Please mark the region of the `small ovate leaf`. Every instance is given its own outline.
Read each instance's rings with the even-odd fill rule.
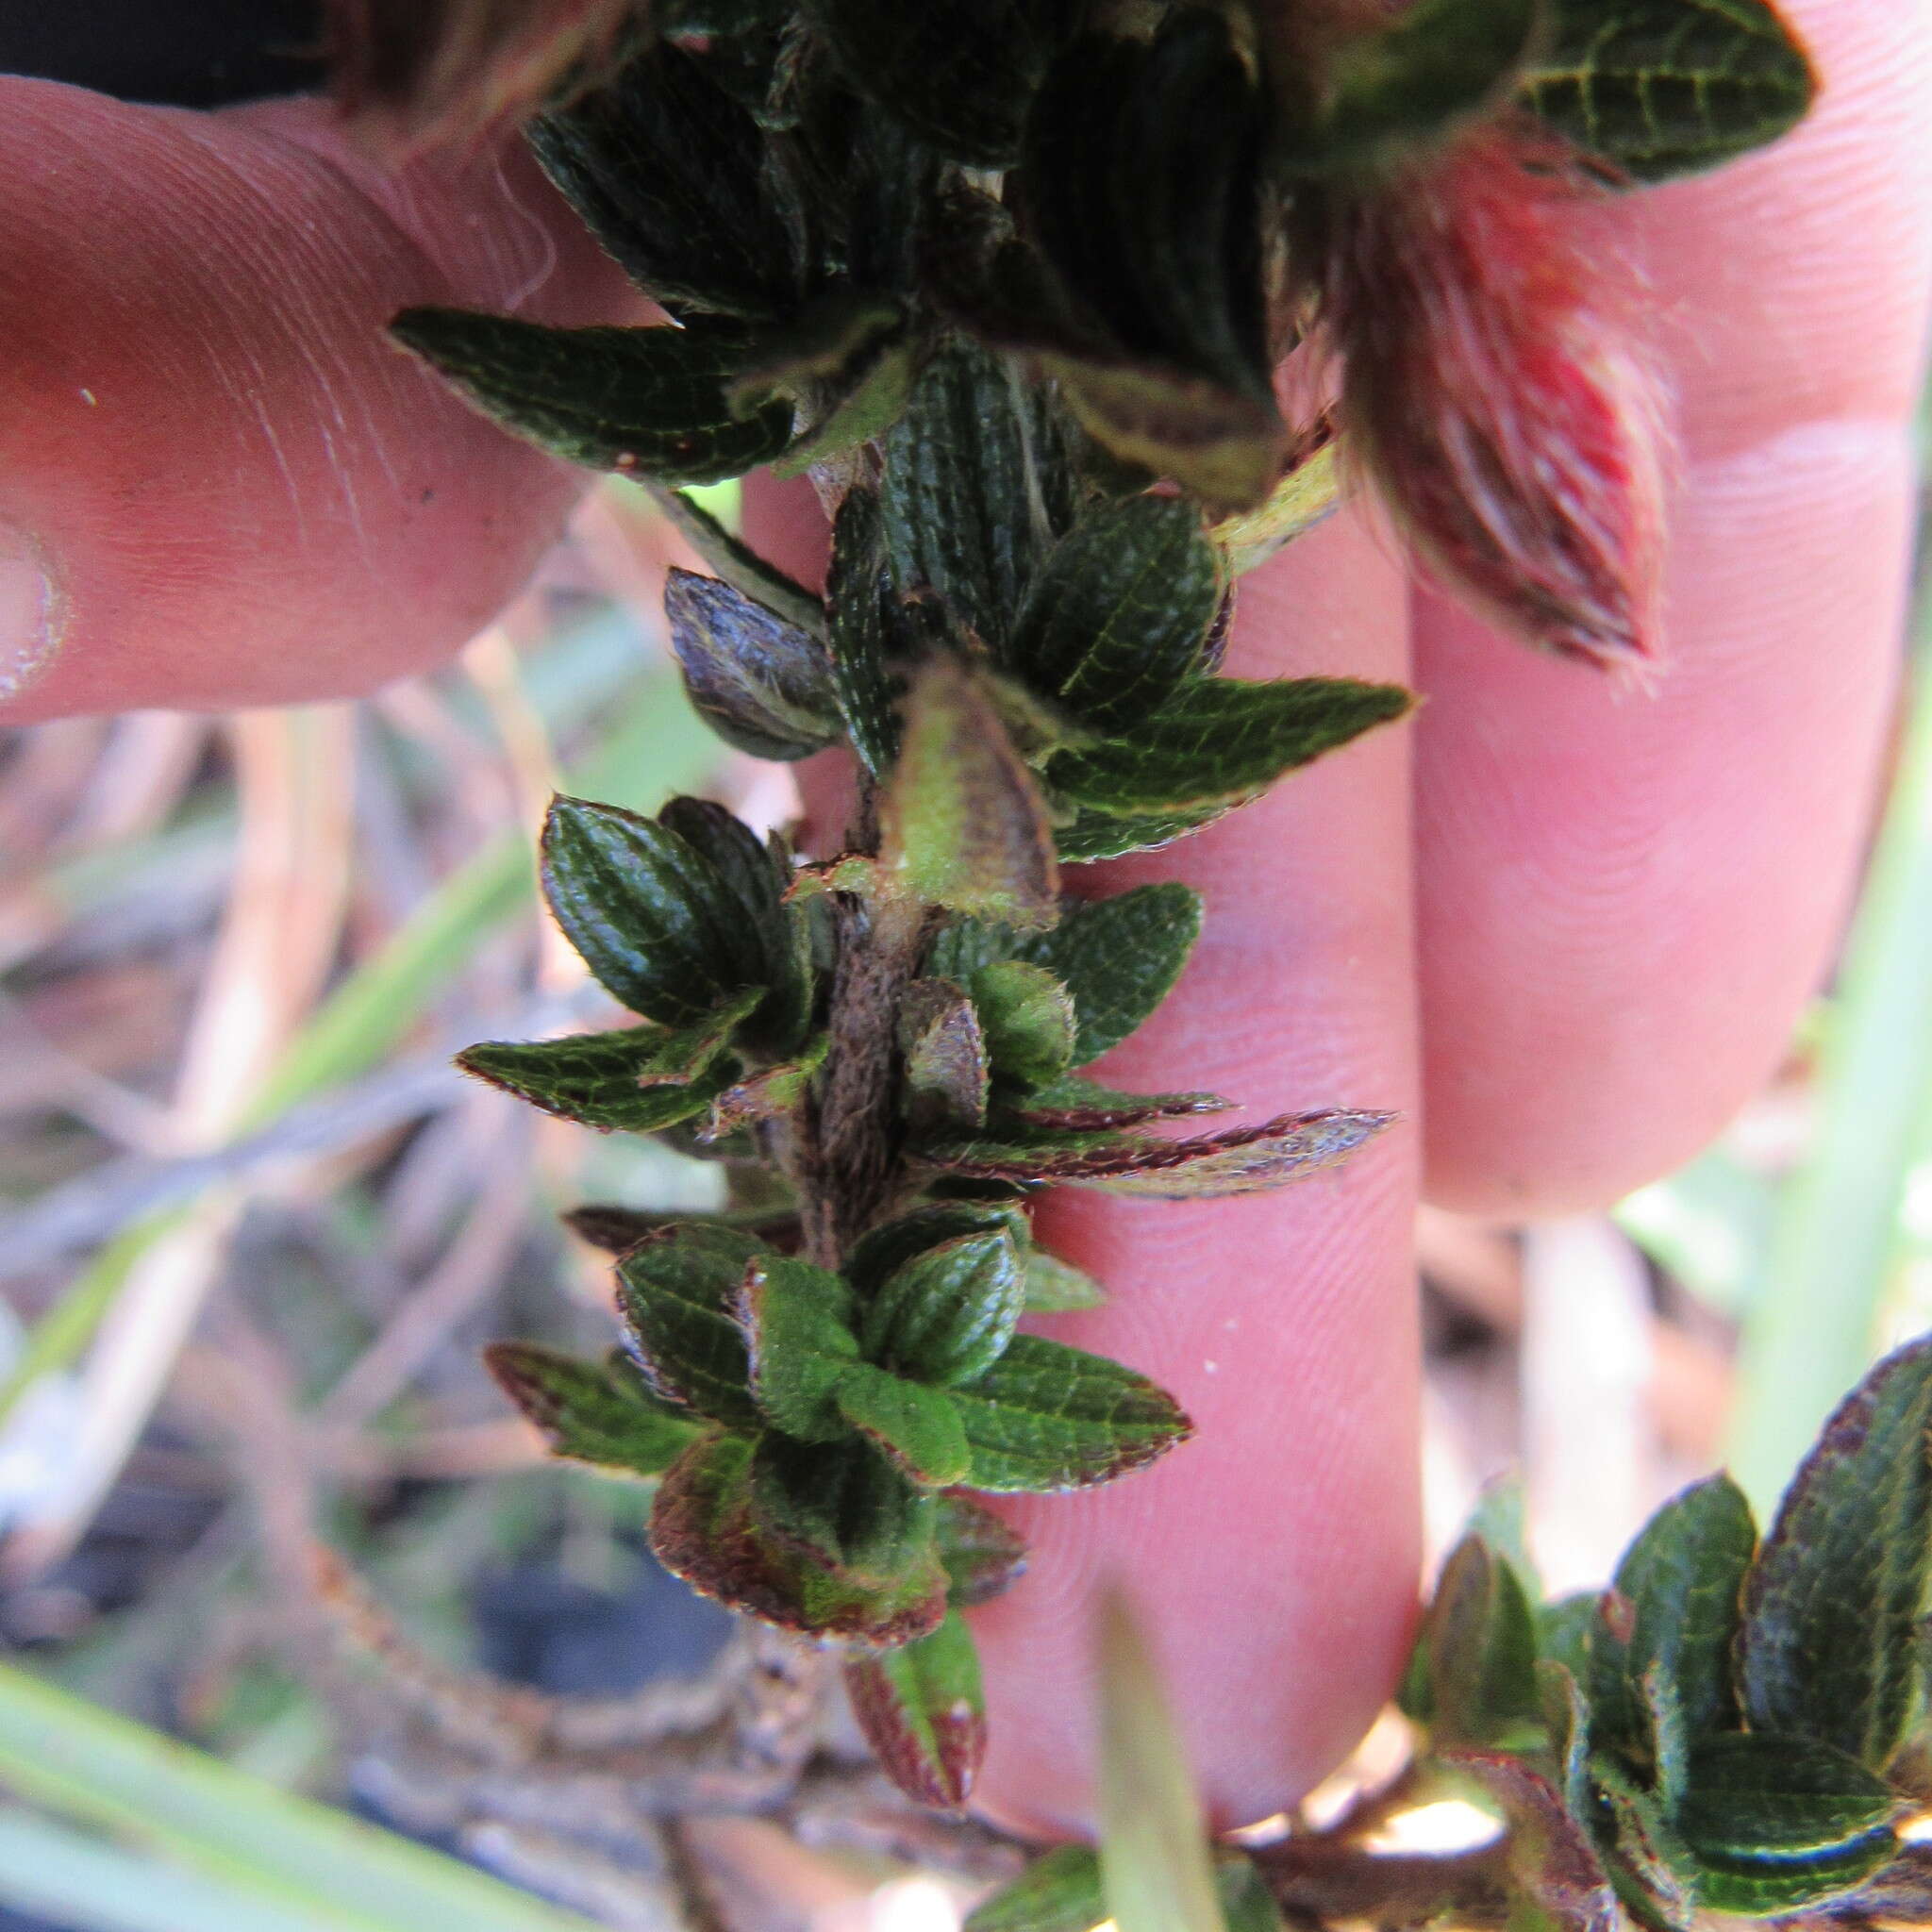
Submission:
[[[1908,1737],[1923,1691],[1922,1626],[1932,1571],[1932,1470],[1926,1445],[1932,1424],[1932,1338],[1921,1338],[1885,1358],[1834,1413],[1789,1487],[1748,1579],[1738,1655],[1740,1691],[1751,1728],[1812,1737],[1881,1772]]]
[[[949,159],[979,167],[1000,167],[1014,158],[1026,107],[1046,62],[1045,8],[1019,0],[930,0],[909,8],[898,0],[805,0],[804,11],[853,84]]]
[[[1124,1595],[1110,1591],[1099,1607],[1096,1665],[1100,1728],[1097,1772],[1101,1874],[1108,1914],[1121,1932],[1225,1932],[1203,1805],[1157,1665]]]
[[[950,1603],[965,1609],[994,1599],[1018,1580],[1026,1568],[1027,1546],[1024,1538],[991,1511],[966,1495],[954,1491],[939,1497],[935,1532],[936,1548],[948,1578]]]
[[[1780,136],[1801,121],[1814,98],[1818,82],[1807,54],[1777,11],[1762,0],[1622,0],[1607,8],[1596,0],[1553,0],[1550,42],[1530,67],[1521,95],[1535,114],[1583,150],[1611,164],[1635,182],[1654,182],[1712,167]]]
[[[1083,1066],[1129,1036],[1153,1014],[1174,985],[1200,934],[1202,914],[1200,895],[1178,882],[1162,882],[1102,898],[1062,901],[1058,924],[1043,934],[1023,934],[980,921],[957,920],[941,931],[928,954],[926,971],[967,985],[979,968],[1000,958],[1017,958],[1043,967],[1064,983],[1075,1006],[1077,1027],[1072,1065]]]
[[[964,1807],[985,1751],[986,1724],[978,1658],[970,1632],[957,1609],[951,1609],[933,1632],[896,1650],[847,1657],[843,1680],[855,1718],[887,1774],[901,1790],[919,1803],[955,1811]]]
[[[801,1103],[822,1068],[830,1047],[829,1036],[821,1032],[797,1058],[780,1063],[724,1088],[711,1104],[703,1135],[716,1141],[740,1131],[755,1122],[787,1116]]]
[[[1394,1122],[1391,1114],[1328,1110],[1282,1116],[1257,1125],[1179,1141],[1116,1132],[1040,1134],[1024,1141],[941,1143],[920,1151],[917,1159],[950,1174],[969,1178],[1033,1184],[1072,1183],[1112,1192],[1172,1199],[1239,1195],[1287,1184],[1338,1163]]]
[[[1224,591],[1219,556],[1203,532],[1198,509],[1183,498],[1141,496],[1092,511],[1050,553],[1034,579],[1006,655],[1008,663],[1034,691],[1096,729],[1121,729],[1158,707],[1200,667],[1204,643]]]
[[[728,397],[739,413],[748,413],[774,391],[803,403],[824,382],[842,386],[875,357],[883,345],[902,333],[907,320],[899,303],[841,287],[819,297],[802,314],[783,327],[760,331],[744,358]]]
[[[606,1130],[652,1132],[702,1113],[735,1076],[738,1064],[724,1054],[741,1024],[764,999],[763,988],[748,988],[698,1022],[684,1027],[646,1025],[537,1042],[483,1042],[458,1055],[456,1063],[467,1073],[525,1099],[548,1113]]]
[[[902,593],[927,588],[938,592],[951,615],[999,654],[1019,610],[1038,557],[1052,539],[1032,467],[1030,401],[1019,377],[1001,358],[970,344],[955,342],[942,349],[924,369],[907,408],[886,440],[884,480],[878,501],[883,540],[896,587]]]
[[[1321,523],[1339,508],[1342,496],[1340,448],[1330,426],[1324,424],[1291,458],[1289,466],[1260,506],[1222,520],[1209,532],[1223,552],[1229,575],[1237,577],[1267,561],[1285,545]],[[1218,669],[1219,658],[1210,646],[1207,670]]]
[[[1621,1559],[1612,1585],[1621,1599],[1615,1629],[1600,1623],[1591,1635],[1592,1657],[1589,1685],[1598,1742],[1642,1765],[1646,1732],[1644,1684],[1648,1673],[1658,1672],[1690,1738],[1739,1728],[1740,1715],[1732,1677],[1732,1657],[1740,1621],[1740,1597],[1757,1539],[1748,1501],[1728,1476],[1719,1475],[1693,1485],[1661,1507]]]
[[[828,633],[822,600],[754,552],[688,492],[644,479],[641,488],[716,575],[756,604],[824,643]]]
[[[979,1020],[991,1074],[996,1084],[1029,1089],[1057,1081],[1070,1067],[1078,1031],[1074,1001],[1066,987],[1045,967],[1017,958],[991,962],[974,972],[967,986]]]
[[[1535,1668],[1542,1717],[1549,1738],[1549,1750],[1558,1772],[1558,1788],[1565,1806],[1573,1818],[1586,1824],[1592,1820],[1596,1807],[1591,1778],[1591,1724],[1587,1697],[1571,1670],[1559,1662],[1540,1657]]]
[[[628,1251],[618,1263],[619,1310],[627,1329],[627,1345],[653,1391],[665,1401],[729,1427],[756,1428],[763,1419],[749,1391],[749,1360],[735,1312],[741,1286],[751,1264],[770,1252],[757,1236],[713,1224],[670,1223]]]
[[[1033,1128],[1079,1131],[1131,1127],[1156,1120],[1192,1117],[1225,1110],[1233,1104],[1221,1096],[1206,1091],[1145,1094],[1108,1089],[1070,1074],[1033,1090],[1008,1104],[1006,1110]]]
[[[737,477],[781,454],[791,437],[791,405],[778,400],[741,419],[734,415],[724,394],[743,349],[737,332],[694,323],[685,327],[558,329],[508,317],[448,308],[418,308],[400,312],[389,325],[391,336],[447,379],[471,405],[506,429],[575,464],[683,484],[711,483]]]
[[[825,648],[817,638],[719,578],[703,576],[673,566],[668,574],[664,604],[673,644],[693,708],[727,743],[756,758],[795,760],[838,741],[844,735]]]
[[[971,1382],[985,1374],[1008,1345],[1024,1305],[1026,1279],[1022,1251],[1008,1228],[959,1236],[930,1248],[905,1263],[883,1283],[866,1309],[862,1331],[865,1357],[915,1379],[943,1387]]]
[[[1661,1800],[1623,1770],[1618,1760],[1601,1755],[1592,1761],[1591,1774],[1595,1795],[1593,1809],[1605,1866],[1620,1897],[1637,1923],[1657,1932],[1690,1932],[1696,1922],[1696,1903],[1692,1881],[1693,1862]]]
[[[947,1391],[861,1362],[847,1371],[838,1385],[837,1399],[842,1417],[912,1482],[923,1489],[944,1489],[965,1482],[973,1465],[958,1412]]]
[[[1529,1548],[1526,1491],[1520,1472],[1510,1471],[1484,1484],[1465,1528],[1482,1539],[1515,1569],[1524,1597],[1534,1612],[1541,1608],[1544,1594],[1541,1574]]]
[[[862,762],[874,775],[883,775],[897,756],[900,739],[898,712],[900,679],[888,664],[887,629],[891,594],[884,554],[876,493],[856,486],[847,492],[835,518],[826,589],[833,684],[847,731]]]
[[[752,115],[691,54],[660,42],[639,55],[612,83],[536,122],[527,136],[541,166],[620,265],[651,294],[674,309],[694,308],[758,320],[784,319],[793,313],[805,292],[791,219],[766,164],[765,139]]]
[[[1054,792],[1076,806],[1119,816],[1185,815],[1243,802],[1265,790],[1285,774],[1410,710],[1414,697],[1401,687],[1348,679],[1307,678],[1260,683],[1204,678],[1185,687],[1158,710],[1138,722],[1129,735],[1089,749],[1063,753],[1051,761],[1047,775]]]
[[[635,1375],[612,1364],[588,1361],[532,1342],[499,1342],[485,1350],[485,1363],[507,1395],[546,1440],[553,1455],[601,1469],[652,1478],[660,1475],[692,1441],[696,1426],[654,1406],[636,1384]]]
[[[791,1257],[759,1256],[749,1264],[732,1309],[747,1343],[750,1394],[762,1414],[788,1435],[806,1442],[839,1441],[849,1434],[840,1415],[835,1392],[841,1377],[859,1356],[855,1298],[849,1284],[840,1275]]]
[[[1392,20],[1344,42],[1329,64],[1324,99],[1313,120],[1288,142],[1282,158],[1295,173],[1370,168],[1398,158],[1421,143],[1438,142],[1466,120],[1498,104],[1514,85],[1535,42],[1541,17],[1536,0],[1419,0]]]
[[[559,925],[600,984],[625,1007],[668,1026],[688,1026],[707,1021],[720,1003],[749,987],[772,984],[770,961],[713,864],[676,833],[634,813],[586,801],[559,798],[552,804],[543,830],[541,868],[545,895]]]
[[[1019,1335],[980,1380],[949,1392],[971,1448],[971,1487],[994,1491],[1057,1491],[1108,1482],[1159,1457],[1191,1435],[1191,1424],[1171,1396],[1146,1378],[1110,1360],[1036,1337]]]
[[[871,1444],[850,1433],[836,1442],[806,1444],[773,1429],[758,1438],[750,1465],[749,1503],[755,1519],[769,1535],[846,1583],[871,1591],[893,1591],[912,1574],[926,1578],[939,1568],[933,1535],[937,1513],[934,1496],[915,1486]]]
[[[1038,1314],[1079,1311],[1105,1306],[1108,1297],[1101,1284],[1086,1272],[1036,1247],[1027,1255],[1025,1262],[1025,1313]]]
[[[902,998],[898,1018],[908,1126],[916,1135],[969,1129],[985,1124],[990,1083],[987,1049],[976,1009],[964,991],[950,980],[929,977],[912,981]]]
[[[1090,1932],[1108,1916],[1097,1852],[1085,1845],[1062,1844],[1034,1858],[1022,1875],[983,1902],[966,1920],[964,1932]]]
[[[886,1281],[915,1257],[958,1238],[1004,1231],[1024,1253],[1029,1238],[1025,1213],[1013,1207],[958,1202],[928,1205],[871,1228],[854,1243],[845,1259],[844,1270],[862,1298],[870,1299],[879,1292]]]
[[[589,1204],[567,1210],[559,1218],[579,1239],[613,1257],[621,1257],[641,1241],[679,1222],[712,1223],[744,1232],[771,1237],[781,1248],[795,1243],[798,1235],[797,1209],[781,1191],[766,1205],[747,1205],[710,1215],[643,1210],[608,1203]]]
[[[1851,1889],[1889,1861],[1898,1849],[1891,1823],[1899,1804],[1887,1783],[1846,1754],[1808,1738],[1753,1732],[1706,1737],[1691,1749],[1687,1791],[1675,1816],[1676,1828],[1693,1862],[1696,1899],[1707,1910],[1761,1917],[1793,1910]]]
[[[1055,827],[1057,852],[1063,862],[1088,862],[1161,849],[1224,817],[1232,806],[1215,806],[1190,813],[1118,815],[1082,807]]]
[[[1010,741],[1005,726],[981,681],[957,658],[946,653],[931,658],[914,672],[907,699],[902,747],[881,802],[882,866],[901,889],[933,904],[1022,927],[1047,927],[1058,915],[1058,874],[1052,833],[1037,783]]]
[[[1433,1730],[1444,1743],[1461,1747],[1520,1748],[1541,1728],[1541,1699],[1536,1676],[1536,1635],[1533,1612],[1514,1567],[1479,1535],[1466,1535],[1444,1561],[1427,1617],[1426,1637]]]
[[[930,1522],[921,1547],[919,1517],[901,1512],[873,1540],[899,1557],[896,1570],[883,1563],[884,1580],[873,1584],[852,1569],[824,1564],[771,1532],[753,1502],[753,1444],[742,1437],[724,1435],[703,1438],[681,1457],[659,1485],[650,1524],[650,1547],[659,1562],[700,1592],[730,1607],[809,1638],[882,1646],[907,1643],[935,1628],[945,1613],[945,1577],[930,1549]],[[816,1463],[859,1445],[834,1445],[830,1450],[800,1450]]]

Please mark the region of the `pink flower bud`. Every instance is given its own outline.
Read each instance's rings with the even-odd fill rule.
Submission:
[[[1516,129],[1489,127],[1422,166],[1340,199],[1330,213],[1324,294],[1330,331],[1341,354],[1344,426],[1414,545],[1446,584],[1535,643],[1603,667],[1637,668],[1656,659],[1663,525],[1665,421],[1660,383],[1636,340],[1628,300],[1608,250],[1591,248],[1597,195],[1573,160]]]

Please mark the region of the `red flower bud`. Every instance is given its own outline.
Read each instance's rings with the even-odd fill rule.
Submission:
[[[1345,426],[1414,545],[1447,584],[1536,643],[1604,667],[1637,667],[1656,658],[1666,442],[1660,383],[1638,343],[1613,266],[1589,246],[1594,192],[1573,162],[1516,130],[1492,127],[1460,141],[1447,155],[1339,201],[1329,214],[1324,297],[1332,339],[1343,353],[1342,410]]]

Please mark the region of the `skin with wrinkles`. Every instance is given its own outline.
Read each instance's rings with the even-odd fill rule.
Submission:
[[[1264,1815],[1325,1772],[1384,1696],[1406,1640],[1416,1583],[1416,1346],[1408,1228],[1419,1185],[1455,1205],[1522,1214],[1594,1205],[1690,1154],[1759,1083],[1828,958],[1853,874],[1890,704],[1910,499],[1907,429],[1918,371],[1932,233],[1932,35],[1915,0],[1808,0],[1789,9],[1825,74],[1817,116],[1777,148],[1620,209],[1682,420],[1661,674],[1650,698],[1524,651],[1408,582],[1392,537],[1357,507],[1246,580],[1228,670],[1409,678],[1429,698],[1415,724],[1365,739],[1180,847],[1110,868],[1130,877],[1186,876],[1207,895],[1207,935],[1174,1000],[1098,1073],[1154,1087],[1213,1085],[1271,1111],[1342,1102],[1408,1114],[1344,1172],[1283,1195],[1206,1205],[1064,1201],[1048,1209],[1047,1239],[1115,1289],[1108,1310],[1052,1321],[1053,1332],[1159,1376],[1202,1424],[1191,1448],[1130,1482],[1039,1510],[1026,1585],[979,1614],[995,1742],[980,1790],[1009,1822],[1073,1830],[1089,1813],[1088,1619],[1101,1580],[1124,1577],[1168,1668],[1218,1818]],[[332,145],[316,109],[281,108],[204,123],[27,82],[0,82],[0,515],[45,548],[73,611],[62,651],[0,720],[158,704],[237,704],[358,691],[438,658],[513,591],[563,515],[573,486],[553,464],[499,437],[379,343],[379,323],[404,302],[451,301],[572,322],[627,318],[613,278],[547,208],[528,175],[421,167],[395,188]],[[776,559],[809,575],[824,536],[805,491],[760,491],[750,531]]]

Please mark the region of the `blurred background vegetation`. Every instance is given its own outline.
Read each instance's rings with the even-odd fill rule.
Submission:
[[[501,1333],[604,1340],[605,1263],[559,1228],[558,1209],[582,1200],[702,1207],[716,1199],[714,1170],[636,1141],[583,1134],[458,1077],[447,1056],[476,1038],[527,1037],[606,1010],[536,908],[528,830],[557,786],[648,810],[676,789],[707,789],[757,823],[783,820],[792,801],[782,771],[724,757],[689,710],[664,650],[658,588],[676,538],[621,483],[594,497],[539,586],[447,671],[350,704],[212,719],[154,712],[0,735],[0,1927],[115,1932],[509,1931],[667,1924],[661,1870],[626,1871],[621,1822],[575,1837],[468,1788],[429,1791],[341,1715],[304,1553],[320,1529],[398,1621],[390,1643],[420,1672],[476,1668],[545,1692],[633,1696],[647,1679],[702,1669],[724,1621],[658,1573],[641,1546],[643,1491],[554,1471],[476,1366],[479,1343]],[[1515,1229],[1424,1213],[1428,1528],[1439,1550],[1493,1475],[1523,1466],[1533,1536],[1553,1591],[1601,1581],[1629,1533],[1670,1490],[1728,1457],[1762,1507],[1871,1357],[1932,1323],[1932,717],[1923,674],[1901,719],[1890,803],[1834,988],[1799,1028],[1779,1080],[1694,1164],[1600,1216]],[[743,1821],[708,1849],[773,1932],[949,1932],[970,1890],[920,1877],[907,1856],[810,1855]],[[543,1903],[478,1869],[504,1871],[566,1903]]]

